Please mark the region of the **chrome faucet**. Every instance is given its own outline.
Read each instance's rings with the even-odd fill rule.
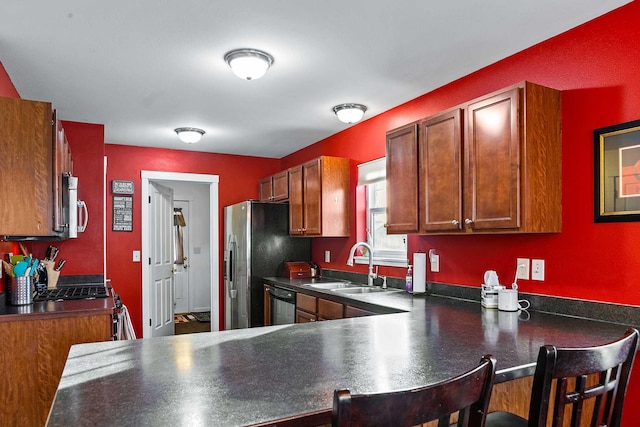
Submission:
[[[358,247],[363,246],[368,250],[369,265],[368,278],[367,283],[369,286],[373,286],[373,281],[377,276],[377,274],[373,272],[373,251],[371,247],[368,243],[364,242],[357,242],[352,246],[347,263],[348,266],[353,266],[355,251]]]

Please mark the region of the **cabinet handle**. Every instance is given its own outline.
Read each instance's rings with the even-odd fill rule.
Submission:
[[[385,223],[384,226],[386,228],[388,228],[389,225]]]
[[[451,221],[451,224],[455,226],[458,226],[459,225],[459,221],[455,219]]]
[[[466,220],[465,218],[465,223],[466,225],[470,225],[474,222],[470,219],[468,218]]]

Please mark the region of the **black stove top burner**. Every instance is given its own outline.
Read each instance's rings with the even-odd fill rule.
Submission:
[[[64,300],[93,299],[94,298],[104,298],[108,297],[108,293],[106,287],[102,286],[69,286],[71,287],[66,287],[54,289],[47,289],[37,292],[34,296],[33,301],[36,302]]]

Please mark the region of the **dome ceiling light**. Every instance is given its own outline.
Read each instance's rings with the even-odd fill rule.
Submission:
[[[355,123],[361,120],[363,116],[367,109],[366,105],[351,103],[347,103],[334,106],[332,110],[337,116],[339,120],[343,122],[348,124]]]
[[[190,144],[198,142],[205,133],[205,131],[201,129],[197,128],[189,127],[183,127],[179,128],[176,128],[175,131],[181,141],[185,143]]]
[[[269,53],[254,49],[237,49],[226,53],[224,57],[225,62],[228,64],[236,76],[243,79],[250,80],[254,80],[264,76],[267,70],[274,62],[274,58]]]

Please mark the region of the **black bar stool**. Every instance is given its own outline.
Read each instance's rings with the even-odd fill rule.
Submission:
[[[625,394],[638,345],[638,330],[630,328],[622,338],[611,343],[600,346],[587,348],[559,348],[549,345],[540,348],[533,383],[528,421],[514,414],[507,412],[494,412],[487,415],[486,427],[521,427],[546,426],[550,401],[554,395],[552,427],[562,427],[565,417],[571,417],[571,426],[579,426],[583,418],[591,419],[591,426],[610,427],[620,425]],[[585,401],[592,401],[594,405],[585,405]],[[587,385],[596,380],[597,384]]]
[[[459,427],[483,427],[494,379],[495,367],[495,360],[490,354],[481,358],[481,363],[475,368],[454,378],[430,386],[386,393],[352,395],[347,389],[334,390],[332,426],[336,427],[355,426],[415,426],[438,418],[438,427],[449,426],[450,415],[460,410],[458,423]]]

